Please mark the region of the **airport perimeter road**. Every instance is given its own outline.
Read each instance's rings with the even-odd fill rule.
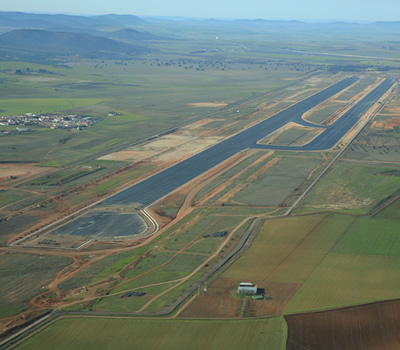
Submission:
[[[140,203],[144,206],[148,206],[173,191],[232,156],[241,151],[248,148],[253,148],[257,141],[288,123],[294,120],[298,120],[304,113],[352,84],[359,79],[351,76],[301,101],[253,126],[225,140],[220,143],[205,150],[171,167],[148,178],[141,182],[126,189],[110,197],[98,205]],[[342,129],[342,135],[346,134],[347,130]]]

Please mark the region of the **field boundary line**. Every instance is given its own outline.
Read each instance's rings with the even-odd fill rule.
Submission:
[[[295,251],[310,237],[312,233],[314,233],[317,228],[326,221],[329,216],[329,214],[326,214],[307,234],[290,252],[286,257],[267,274],[266,279],[267,279],[289,258],[290,258]]]
[[[293,316],[309,314],[317,313],[330,312],[334,312],[340,310],[344,310],[357,307],[370,305],[386,303],[397,301],[400,301],[400,297],[394,297],[393,299],[389,298],[390,299],[380,300],[372,300],[358,303],[350,305],[342,305],[329,307],[322,309],[315,309],[307,311],[302,311],[287,313],[283,313],[280,315],[284,317],[289,316]]]

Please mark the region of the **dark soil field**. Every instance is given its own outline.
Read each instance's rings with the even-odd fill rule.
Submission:
[[[287,350],[323,350],[392,350],[400,348],[400,300],[390,301],[323,312],[285,316],[288,326],[288,331]]]

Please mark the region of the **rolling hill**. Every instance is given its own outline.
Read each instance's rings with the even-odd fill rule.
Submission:
[[[42,30],[30,29],[19,29],[0,35],[0,54],[3,59],[8,59],[41,58],[45,57],[49,58],[59,56],[71,56],[94,57],[98,58],[105,57],[113,57],[117,58],[130,56],[149,51],[144,45],[131,45],[107,38],[83,33],[59,32],[51,32]]]

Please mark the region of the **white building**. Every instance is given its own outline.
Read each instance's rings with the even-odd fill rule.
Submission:
[[[257,285],[253,285],[253,283],[247,282],[241,282],[239,285],[238,289],[238,293],[241,294],[249,295],[253,295],[257,293]]]

